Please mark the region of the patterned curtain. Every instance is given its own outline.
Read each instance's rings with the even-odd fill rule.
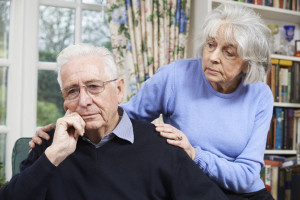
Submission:
[[[186,50],[189,25],[190,5],[190,0],[108,0],[107,4],[109,18],[112,46],[113,53],[120,68],[125,77],[125,81],[127,81],[126,96],[126,100],[136,93],[143,82],[153,75],[158,68],[175,60],[186,58],[187,48]]]

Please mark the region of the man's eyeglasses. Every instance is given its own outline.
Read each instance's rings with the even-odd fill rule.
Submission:
[[[76,100],[79,96],[81,87],[84,87],[86,91],[89,95],[96,95],[104,91],[105,90],[105,86],[106,84],[116,80],[118,79],[111,79],[113,80],[106,81],[104,82],[100,80],[95,81],[91,81],[86,84],[87,85],[77,86],[73,86],[66,88],[62,89],[62,95],[65,100]]]

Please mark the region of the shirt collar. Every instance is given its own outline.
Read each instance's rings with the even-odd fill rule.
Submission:
[[[113,133],[118,137],[122,139],[126,140],[132,143],[134,142],[134,138],[133,127],[130,119],[126,112],[125,112],[123,108],[119,107],[118,108],[118,112],[121,117],[121,119],[117,126],[115,128],[112,132]]]

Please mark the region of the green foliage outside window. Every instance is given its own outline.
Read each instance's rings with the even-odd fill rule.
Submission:
[[[41,70],[39,70],[38,75],[38,94],[37,117],[37,126],[42,126],[46,125],[50,123],[55,123],[58,118],[63,116],[64,112],[63,105],[63,99],[60,92],[60,88],[57,81],[57,73],[53,71]]]
[[[57,119],[61,117],[62,117],[63,114],[59,111],[58,107],[53,103],[46,102],[40,101],[38,101],[37,108],[37,112],[38,117],[37,122],[37,126],[43,126],[48,124],[53,123],[55,124]]]
[[[6,95],[6,86],[4,85],[0,85],[0,125],[4,125],[6,120],[6,97],[5,99]]]
[[[51,61],[55,62],[56,60],[56,58],[58,54],[58,52],[52,53],[54,52],[46,51],[39,51],[39,61],[44,61],[48,62],[46,61],[51,62]]]
[[[0,177],[0,188],[6,184],[8,183],[5,179],[5,178],[4,174],[1,174]],[[0,161],[0,172],[2,170],[3,166],[3,165]]]

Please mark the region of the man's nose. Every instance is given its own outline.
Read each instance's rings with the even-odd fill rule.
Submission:
[[[91,104],[92,100],[92,98],[86,87],[87,86],[82,86],[80,87],[79,100],[79,105],[84,106]]]

